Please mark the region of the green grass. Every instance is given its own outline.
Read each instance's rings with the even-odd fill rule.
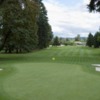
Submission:
[[[100,94],[99,96],[100,90],[100,73],[95,71],[95,68],[90,64],[93,64],[100,63],[100,49],[96,49],[92,48],[77,46],[68,46],[66,47],[54,47],[26,54],[0,54],[0,68],[3,68],[4,70],[0,72],[0,100],[100,100]],[[53,57],[55,57],[55,60],[52,60]]]

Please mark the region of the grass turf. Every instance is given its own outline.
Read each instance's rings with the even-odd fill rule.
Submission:
[[[45,100],[43,99],[50,100],[100,100],[100,95],[99,97],[100,89],[99,85],[100,83],[100,74],[93,69],[95,68],[90,65],[94,63],[99,63],[100,59],[100,53],[99,49],[92,49],[85,47],[80,47],[68,46],[66,47],[54,47],[47,49],[27,54],[23,54],[19,55],[14,54],[8,55],[10,54],[0,54],[0,68],[3,68],[4,70],[0,72],[0,100]],[[55,60],[51,60],[54,56]]]

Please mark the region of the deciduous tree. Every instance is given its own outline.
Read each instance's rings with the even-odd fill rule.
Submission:
[[[7,52],[10,52],[8,53],[15,52],[16,50],[17,54],[19,52],[27,52],[32,50],[36,48],[37,46],[38,41],[37,30],[38,30],[37,23],[37,19],[38,7],[36,3],[35,5],[35,2],[28,0],[23,0],[23,2],[19,2],[19,0],[5,0],[7,1],[3,2],[3,16],[2,14],[3,20],[3,32],[1,38],[1,49],[4,49],[6,53]],[[24,7],[22,6],[24,3]]]

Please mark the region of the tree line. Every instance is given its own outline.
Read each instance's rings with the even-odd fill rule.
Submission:
[[[38,48],[41,49],[48,47],[50,42],[51,41],[53,36],[51,27],[48,21],[47,12],[47,11],[42,1],[43,0],[0,0],[0,50],[7,52],[5,53],[10,53],[14,52],[18,53],[25,52],[29,52],[33,50]]]
[[[100,31],[99,31],[97,32],[96,32],[94,36],[90,33],[88,36],[86,45],[90,47],[94,46],[92,47],[97,48],[99,48],[100,46]],[[90,0],[90,2],[88,6],[89,11],[91,12],[96,11],[96,12],[100,12],[100,0]]]
[[[93,36],[90,32],[88,36],[86,45],[90,47],[99,48],[100,46],[100,31],[99,31],[97,32],[96,32],[94,36]]]

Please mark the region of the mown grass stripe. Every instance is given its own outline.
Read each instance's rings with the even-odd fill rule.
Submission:
[[[99,83],[100,85],[100,73],[95,71],[94,67],[90,64],[100,63],[100,50],[86,47],[76,46],[67,46],[63,47],[51,47],[50,49],[46,49],[26,54],[0,54],[0,66],[4,69],[0,74],[0,100],[45,100],[43,99],[50,100],[67,100],[65,99],[72,100],[99,100],[100,98],[99,94],[100,92]],[[52,60],[52,57],[55,57],[55,60]]]

